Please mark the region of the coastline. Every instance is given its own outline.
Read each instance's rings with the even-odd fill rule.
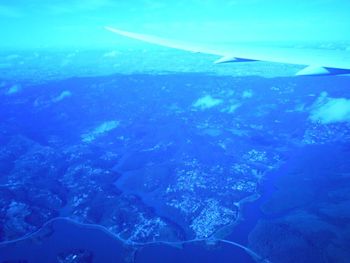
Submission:
[[[271,261],[262,259],[258,254],[247,247],[238,243],[229,240],[223,239],[216,239],[211,237],[207,238],[187,240],[175,242],[167,241],[152,241],[143,243],[126,240],[117,235],[113,233],[103,226],[97,224],[93,224],[81,223],[74,220],[70,218],[64,217],[56,217],[46,222],[41,228],[34,232],[28,235],[14,240],[6,241],[0,243],[0,250],[12,245],[17,245],[16,243],[20,242],[24,242],[29,240],[34,239],[38,236],[48,227],[50,227],[55,224],[64,222],[69,223],[86,230],[95,230],[99,231],[118,242],[122,245],[133,249],[137,249],[146,247],[152,245],[165,245],[175,247],[180,247],[186,244],[198,243],[199,242],[205,242],[207,246],[211,244],[224,243],[230,245],[243,250],[246,253],[256,262],[263,262],[267,263]]]

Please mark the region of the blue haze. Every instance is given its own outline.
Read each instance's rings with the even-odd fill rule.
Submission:
[[[348,0],[316,0],[304,1],[300,0],[292,1],[259,0],[217,1],[212,0],[200,1],[151,1],[145,0],[123,1],[104,0],[44,1],[34,0],[29,2],[21,0],[13,1],[2,0],[0,4],[0,24],[2,37],[1,46],[12,47],[36,47],[87,46],[91,47],[111,44],[115,43],[115,38],[102,30],[103,26],[110,25],[130,30],[153,33],[183,39],[196,38],[205,41],[328,41],[349,41],[348,29],[350,24],[348,12],[350,5]]]
[[[107,25],[129,30],[189,41],[217,43],[230,42],[257,42],[268,45],[350,50],[350,2],[345,0],[291,1],[231,0],[150,1],[146,0],[125,1],[99,0],[47,1],[1,0],[0,8],[0,263],[110,263],[234,262],[241,263],[348,263],[350,256],[350,80],[349,76],[299,77],[293,76],[302,66],[260,62],[248,62],[213,65],[216,56],[190,53],[143,44],[114,35],[102,28]]]

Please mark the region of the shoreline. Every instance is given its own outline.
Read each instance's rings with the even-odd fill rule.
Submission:
[[[46,222],[43,226],[36,231],[30,234],[23,237],[19,238],[13,240],[0,242],[0,247],[3,247],[33,238],[37,235],[43,230],[51,224],[57,221],[65,221],[87,229],[99,230],[126,246],[132,246],[140,248],[145,246],[161,244],[171,246],[180,246],[186,244],[200,242],[205,242],[207,245],[219,243],[219,242],[228,244],[239,248],[243,250],[256,262],[271,263],[269,260],[263,258],[254,251],[243,245],[239,244],[239,243],[224,239],[216,239],[211,237],[207,238],[199,239],[195,239],[180,241],[173,242],[169,241],[165,241],[159,240],[160,241],[140,242],[136,242],[124,239],[117,235],[113,233],[105,227],[101,225],[84,223],[79,222],[67,217],[55,217]]]

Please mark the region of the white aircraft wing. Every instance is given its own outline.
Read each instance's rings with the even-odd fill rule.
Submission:
[[[136,33],[125,31],[110,27],[106,27],[106,29],[119,35],[138,40],[162,46],[193,52],[216,55],[221,57],[214,63],[242,62],[243,61],[262,61],[282,63],[301,65],[307,66],[295,75],[327,75],[350,74],[350,51],[342,50],[314,49],[287,48],[265,47],[234,45],[226,46],[212,45],[190,44],[174,40],[166,39],[154,36]]]

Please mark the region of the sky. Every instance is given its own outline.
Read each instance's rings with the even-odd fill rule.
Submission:
[[[163,0],[55,0],[48,1],[42,0],[0,0],[0,23],[1,35],[0,48],[39,48],[62,47],[94,47],[109,46],[128,42],[105,30],[104,26],[113,26],[125,30],[151,34],[180,40],[212,42],[269,41],[322,41],[327,42],[350,41],[350,13],[350,0],[179,0],[175,1]]]

